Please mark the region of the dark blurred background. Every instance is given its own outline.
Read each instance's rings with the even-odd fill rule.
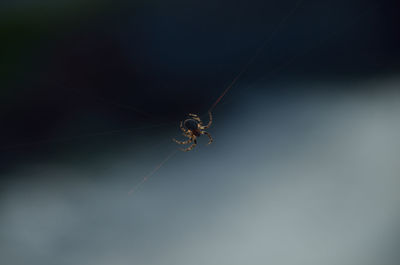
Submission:
[[[270,231],[288,231],[277,216],[270,230],[263,230],[264,223],[251,224],[256,229],[248,235],[239,223],[231,230],[250,238],[243,245],[253,249],[248,256],[235,257],[231,252],[242,249],[240,244],[218,250],[221,245],[231,242],[228,235],[215,240],[210,217],[227,207],[234,212],[231,198],[248,210],[241,212],[240,217],[260,220],[260,216],[243,206],[248,200],[236,198],[245,177],[255,182],[241,195],[247,198],[283,178],[288,184],[308,176],[294,191],[307,193],[319,183],[320,173],[328,179],[322,190],[332,195],[328,199],[319,193],[304,200],[306,204],[321,200],[329,204],[343,198],[343,189],[335,190],[352,176],[353,182],[346,201],[354,203],[335,215],[356,223],[373,217],[354,214],[354,209],[375,203],[376,209],[391,205],[389,223],[399,219],[399,208],[387,202],[399,202],[400,197],[394,192],[388,200],[358,201],[351,196],[365,177],[363,171],[371,173],[364,195],[370,197],[369,187],[376,187],[379,176],[384,187],[395,187],[398,182],[398,119],[400,99],[398,92],[400,63],[399,1],[358,0],[202,1],[169,1],[15,0],[0,2],[0,125],[1,175],[0,216],[0,252],[10,264],[99,264],[98,249],[107,264],[265,264],[270,262],[277,264],[372,264],[367,247],[361,244],[364,240],[378,240],[384,250],[372,256],[388,258],[382,264],[398,264],[398,256],[392,248],[399,242],[399,229],[394,225],[383,232],[377,228],[377,234],[369,234],[370,225],[359,231],[356,243],[349,234],[351,228],[323,231],[325,220],[333,211],[318,212],[324,221],[306,225],[319,227],[321,238],[297,237],[300,245],[290,245],[296,240],[287,235],[288,242],[274,239],[276,249],[268,258],[260,255],[273,245],[259,238],[280,235]],[[255,60],[214,110],[215,123],[210,131],[217,141],[207,149],[201,146],[190,154],[180,154],[157,173],[160,182],[147,183],[136,197],[124,197],[126,192],[176,147],[171,138],[180,136],[178,125],[187,113],[198,113],[207,121],[207,110],[255,54]],[[195,240],[171,236],[184,232],[197,236],[205,231],[203,248],[211,242],[219,242],[211,253],[193,250],[180,258],[178,245],[195,244]],[[327,249],[340,248],[337,255],[319,250],[317,254],[311,250],[338,233],[348,236],[331,242]],[[281,214],[284,208],[297,209],[281,218],[285,220],[303,216],[296,205],[275,205]],[[205,217],[206,227],[187,228],[193,219],[201,224]],[[100,233],[107,233],[100,246],[93,245]],[[172,220],[177,216],[184,219],[185,229]],[[306,169],[297,174],[290,169],[294,164]],[[366,159],[362,145],[376,155]],[[319,178],[312,178],[308,171],[317,168],[317,163]],[[68,224],[67,232],[59,234],[64,227],[57,227],[58,222]],[[293,234],[305,228],[291,226]],[[191,202],[203,211],[194,213]],[[226,219],[223,215],[215,219],[218,224]],[[177,250],[165,250],[167,245],[176,246]],[[340,249],[344,242],[353,242],[348,247]],[[263,171],[256,166],[272,165]],[[341,184],[328,182],[339,177]],[[97,225],[91,233],[81,232]],[[328,152],[337,147],[336,153],[324,156]],[[183,212],[175,212],[177,202]],[[156,253],[152,252],[153,243],[157,245]],[[364,138],[357,147],[351,145]],[[387,227],[379,221],[376,227]],[[342,158],[348,154],[352,162]]]

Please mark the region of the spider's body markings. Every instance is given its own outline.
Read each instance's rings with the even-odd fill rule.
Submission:
[[[193,149],[197,144],[197,137],[199,137],[203,134],[207,135],[209,137],[209,141],[208,144],[212,143],[213,139],[209,133],[204,130],[207,129],[211,126],[212,122],[212,116],[210,111],[209,113],[209,120],[208,125],[204,126],[200,118],[195,114],[189,114],[190,118],[185,120],[186,121],[180,123],[180,127],[185,137],[189,138],[188,140],[184,141],[179,141],[175,139],[173,139],[176,143],[181,144],[187,144],[192,143],[192,145],[185,149],[180,149],[183,151],[189,151]]]
[[[184,122],[184,128],[186,128],[188,130],[192,131],[195,136],[200,136],[199,122],[193,119],[186,119]]]

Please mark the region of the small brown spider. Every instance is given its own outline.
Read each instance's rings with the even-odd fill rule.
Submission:
[[[210,111],[209,113],[209,121],[207,125],[205,127],[202,123],[201,119],[195,114],[189,114],[190,118],[185,120],[183,123],[181,120],[180,127],[184,136],[190,138],[186,141],[179,141],[175,139],[173,139],[176,143],[180,144],[184,144],[193,143],[192,145],[185,149],[180,149],[183,151],[189,151],[193,149],[197,144],[197,137],[198,137],[203,134],[207,135],[209,137],[209,141],[208,144],[211,144],[213,140],[210,134],[204,130],[209,128],[211,126],[212,122],[212,115]]]

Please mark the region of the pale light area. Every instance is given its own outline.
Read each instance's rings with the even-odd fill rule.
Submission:
[[[128,196],[131,185],[135,183],[168,153],[169,143],[140,157],[134,156],[120,157],[117,151],[114,158],[107,156],[97,162],[108,170],[95,169],[44,163],[30,168],[22,168],[16,174],[18,181],[10,182],[0,200],[0,255],[5,264],[97,264],[138,264],[211,265],[268,264],[281,265],[302,264],[353,265],[398,264],[400,257],[395,250],[400,242],[400,162],[400,94],[396,91],[400,84],[399,80],[394,79],[383,82],[359,83],[365,89],[358,92],[308,93],[277,102],[269,95],[261,93],[245,97],[230,116],[221,121],[216,112],[214,126],[210,131],[216,140],[211,147],[200,146],[193,153],[177,154],[135,194]],[[157,150],[154,160],[148,157]],[[22,181],[24,175],[29,175],[29,180]],[[371,90],[378,85],[382,90]],[[344,87],[349,84],[333,84]]]

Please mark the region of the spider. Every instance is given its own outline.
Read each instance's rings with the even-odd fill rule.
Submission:
[[[176,143],[184,145],[184,144],[193,143],[192,145],[185,149],[180,149],[183,151],[189,151],[193,149],[197,144],[197,137],[200,137],[200,135],[204,134],[208,136],[209,140],[208,144],[212,144],[213,140],[211,136],[207,131],[206,133],[205,129],[207,129],[211,126],[212,122],[212,115],[210,111],[209,113],[209,120],[208,125],[204,126],[200,118],[195,114],[189,114],[190,118],[185,120],[184,122],[180,121],[180,127],[183,132],[184,136],[189,138],[188,140],[184,141],[179,141],[175,139],[173,139]]]

